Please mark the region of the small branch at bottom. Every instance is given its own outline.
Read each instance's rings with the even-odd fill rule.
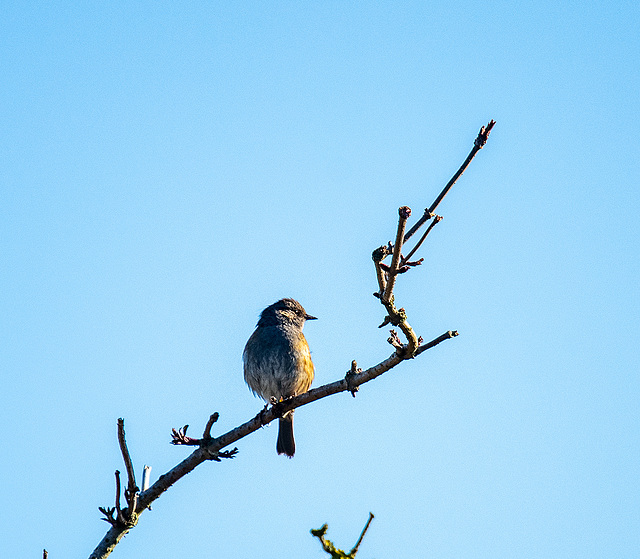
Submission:
[[[370,512],[369,514],[369,518],[356,544],[352,549],[349,555],[353,557],[357,554],[358,549],[371,523],[374,518],[374,514]]]
[[[328,525],[325,523],[320,529],[313,529],[310,531],[312,535],[320,540],[324,551],[331,556],[332,559],[355,559],[357,553],[360,545],[374,517],[373,513],[369,513],[369,518],[355,546],[348,553],[338,548],[329,540],[325,538],[328,529]]]

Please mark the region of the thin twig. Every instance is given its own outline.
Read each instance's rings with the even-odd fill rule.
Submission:
[[[139,489],[136,483],[134,469],[130,454],[126,443],[124,425],[124,418],[118,418],[118,438],[119,444],[127,472],[128,480],[128,485],[125,493],[125,497],[129,506],[128,508],[129,516],[128,521],[133,520],[133,514],[137,507],[137,502]]]
[[[450,339],[459,335],[458,331],[448,331],[437,338],[431,341],[426,344],[420,346],[416,351],[415,355],[416,357],[425,351],[434,347],[442,342]]]
[[[337,393],[346,391],[350,392],[361,385],[378,377],[408,358],[395,351],[392,355],[383,361],[363,371],[358,370],[349,379],[345,378],[313,389],[295,397],[279,403],[276,410],[273,406],[260,412],[249,421],[216,438],[209,439],[205,445],[201,445],[175,467],[162,476],[144,492],[140,493],[135,511],[138,516],[175,483],[205,461],[219,459],[222,450],[271,422],[282,417],[283,413]],[[110,554],[118,543],[130,530],[133,526],[117,522],[110,529],[91,555],[89,559],[104,559]],[[450,331],[417,349],[416,355],[458,334]],[[227,451],[227,455],[234,454],[233,450]],[[119,495],[116,501],[119,507]],[[119,477],[116,482],[119,486]]]
[[[192,439],[186,436],[187,426],[180,430],[173,430],[173,444],[197,444],[198,448],[139,495],[135,507],[131,507],[129,516],[135,519],[176,482],[205,461],[233,457],[238,450],[222,451],[226,447],[254,432],[289,411],[337,393],[347,391],[355,395],[359,386],[378,377],[407,359],[412,358],[448,339],[457,336],[457,331],[448,331],[427,344],[420,346],[422,339],[417,337],[408,323],[404,309],[396,310],[392,299],[393,287],[385,277],[394,278],[401,270],[399,266],[402,246],[425,222],[433,216],[433,212],[476,154],[484,145],[495,122],[491,120],[487,127],[482,128],[474,144],[474,148],[458,171],[418,222],[405,234],[406,219],[401,216],[395,248],[390,244],[375,250],[372,256],[375,263],[379,290],[377,294],[389,314],[385,322],[400,327],[409,340],[407,346],[398,348],[385,360],[362,372],[353,361],[351,369],[344,378],[265,408],[249,421],[216,438],[210,438],[210,429],[214,422],[211,416],[202,440]],[[119,472],[116,472],[116,507],[118,512],[117,521],[113,517],[113,509],[100,509],[112,526],[91,555],[89,559],[104,559],[110,554],[118,543],[135,524],[123,522],[119,501],[120,489]],[[390,268],[383,267],[381,261],[393,252],[395,261]],[[125,445],[120,444],[128,471],[131,460]],[[372,514],[354,550],[356,551],[372,519]],[[137,491],[134,476],[130,474],[131,487]],[[409,266],[409,257],[415,253],[415,248],[405,259],[404,265]],[[124,425],[122,424],[122,442],[124,442]],[[385,302],[385,293],[389,298]]]
[[[391,266],[387,274],[387,283],[381,298],[384,301],[390,301],[392,297],[401,257],[404,233],[407,221],[411,214],[411,209],[407,206],[403,206],[398,209],[399,216],[396,240],[394,247]]]
[[[374,262],[379,289],[377,293],[379,297],[384,293],[386,286],[386,282],[385,273],[381,266],[381,262],[375,259]]]
[[[213,425],[219,418],[219,414],[220,413],[216,412],[215,413],[211,415],[205,427],[205,429],[203,435],[203,439],[210,439],[211,437],[211,429]]]
[[[434,220],[430,224],[428,228],[414,247],[407,255],[402,258],[402,264],[409,264],[410,259],[420,247],[424,242],[428,235],[436,224],[440,222],[443,219],[442,216],[436,215]]]
[[[372,255],[372,259],[374,262],[379,289],[375,296],[382,297],[386,287],[386,272],[381,263],[393,250],[393,246],[390,241],[388,244],[380,247],[373,251]]]
[[[474,141],[474,145],[466,159],[441,192],[429,208],[425,210],[424,214],[404,236],[405,244],[412,235],[427,221],[432,218],[437,207],[455,183],[464,172],[479,150],[483,148],[487,141],[490,133],[495,124],[495,120],[491,120],[486,126],[481,127],[479,134]]]
[[[99,510],[104,516],[103,520],[109,523],[113,526],[113,525],[117,524],[117,520],[114,517],[115,507],[98,507]]]
[[[123,524],[125,523],[125,521],[120,505],[121,482],[120,479],[120,471],[116,469],[115,473],[116,483],[116,495],[115,499],[116,517],[116,521]]]
[[[357,553],[359,547],[374,517],[374,514],[370,512],[369,514],[369,518],[356,544],[352,549],[349,555],[354,558]]]
[[[125,437],[124,422],[124,418],[118,418],[118,438],[119,444],[127,472],[128,480],[128,489],[131,495],[139,490],[136,484],[134,468],[127,445]]]
[[[324,551],[331,556],[332,559],[355,559],[357,553],[360,545],[368,529],[370,524],[374,517],[373,513],[369,513],[369,518],[355,546],[348,553],[339,548],[337,548],[333,542],[325,538],[329,526],[325,523],[320,529],[313,529],[310,531],[313,536],[318,538],[320,541]]]

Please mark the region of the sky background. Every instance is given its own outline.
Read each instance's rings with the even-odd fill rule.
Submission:
[[[637,2],[108,2],[5,2],[0,15],[0,421],[5,431],[0,473],[0,557],[87,557],[108,530],[96,507],[114,505],[114,470],[123,468],[116,437],[116,419],[123,416],[136,472],[151,464],[153,481],[188,455],[188,449],[169,445],[171,428],[188,424],[197,436],[214,410],[221,414],[213,433],[224,432],[253,417],[262,406],[243,382],[241,353],[262,309],[283,296],[295,297],[318,319],[304,328],[316,363],[316,386],[342,378],[353,359],[366,368],[391,355],[383,309],[371,294],[377,287],[370,252],[394,236],[400,204],[421,215],[465,158],[481,125],[497,120],[488,143],[437,210],[444,217],[420,252],[426,263],[400,278],[395,294],[417,333],[427,341],[452,328],[461,334],[362,387],[357,397],[340,394],[297,410],[297,454],[291,461],[275,455],[276,426],[267,427],[239,442],[236,460],[203,464],[159,499],[115,550],[114,558],[239,557],[325,557],[309,530],[329,523],[328,537],[343,549],[353,546],[371,510],[376,515],[358,558],[636,558],[640,553],[639,231],[640,9]]]

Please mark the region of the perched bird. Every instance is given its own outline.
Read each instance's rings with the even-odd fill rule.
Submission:
[[[290,298],[284,298],[264,309],[260,316],[256,329],[247,342],[243,355],[245,380],[251,390],[267,402],[273,398],[277,401],[295,396],[308,391],[314,378],[314,368],[308,344],[302,331],[305,321],[317,319],[307,313],[300,303]],[[279,430],[276,448],[278,453],[293,457],[295,450],[293,427],[294,410],[290,410],[279,421]]]

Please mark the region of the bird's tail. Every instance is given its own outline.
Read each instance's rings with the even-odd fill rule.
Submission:
[[[284,454],[290,458],[294,456],[295,452],[295,444],[293,428],[293,411],[292,411],[279,420],[279,429],[276,448],[278,454]]]

